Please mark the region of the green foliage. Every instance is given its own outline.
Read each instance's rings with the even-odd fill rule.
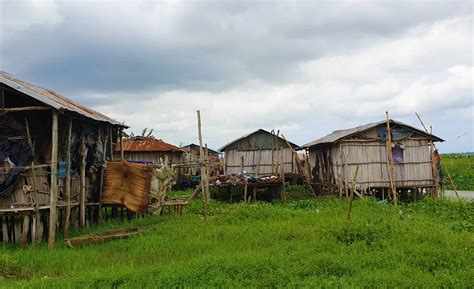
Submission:
[[[86,232],[92,232],[122,226],[151,225],[151,230],[128,239],[70,249],[59,243],[55,250],[49,252],[44,244],[23,249],[4,246],[0,251],[0,264],[4,280],[0,283],[2,287],[89,288],[197,287],[421,287],[425,288],[442,287],[468,288],[474,286],[474,234],[472,230],[474,211],[474,202],[426,199],[417,203],[398,206],[383,205],[367,199],[354,200],[352,219],[347,220],[347,200],[325,198],[272,204],[260,202],[250,204],[211,202],[210,218],[206,221],[201,217],[202,203],[198,200],[192,201],[184,215],[152,216],[123,223],[116,222],[91,228]]]
[[[457,190],[467,190],[474,191],[474,155],[466,154],[446,154],[442,156],[442,160],[444,164],[447,168],[452,177]],[[447,189],[453,189],[451,185],[445,171],[444,173],[445,185]]]
[[[285,187],[285,191],[287,195],[287,199],[290,201],[297,200],[302,200],[315,198],[312,192],[305,186],[299,185],[290,185]]]

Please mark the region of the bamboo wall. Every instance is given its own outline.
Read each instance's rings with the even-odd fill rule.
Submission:
[[[344,183],[350,184],[355,173],[357,166],[359,166],[359,171],[357,179],[357,185],[361,190],[365,190],[371,187],[379,188],[383,187],[390,188],[389,168],[387,161],[386,148],[385,144],[378,141],[352,140],[338,143],[319,150],[310,150],[310,164],[312,169],[314,169],[318,160],[321,165],[317,168],[324,177],[319,179],[337,186],[342,187]],[[430,148],[428,139],[406,139],[396,142],[405,146],[403,153],[404,160],[403,164],[394,164],[396,175],[396,187],[428,187],[434,184],[431,161]],[[327,161],[320,161],[325,153],[328,157]]]
[[[299,174],[292,150],[289,147],[284,149],[276,150],[267,149],[255,150],[229,150],[225,151],[225,173],[240,173],[245,170],[247,173],[262,176],[275,174],[279,174],[281,165],[283,162],[283,170],[285,174]],[[243,158],[243,167],[242,164],[242,156]]]

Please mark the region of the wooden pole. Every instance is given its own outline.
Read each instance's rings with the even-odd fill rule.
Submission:
[[[5,109],[5,99],[4,86],[2,82],[0,85],[0,106],[2,110],[2,113]]]
[[[206,175],[205,183],[206,191],[206,205],[209,206],[210,196],[209,188],[210,170],[210,161],[208,147],[206,142],[205,147],[205,162],[206,160],[205,166],[206,172],[205,177]]]
[[[40,215],[38,207],[38,185],[36,177],[35,166],[34,159],[31,164],[32,183],[33,187],[33,193],[32,193],[34,204],[33,203],[34,209],[34,213],[32,219],[32,242],[35,243],[39,240],[38,235],[39,229]],[[35,155],[34,143],[31,136],[29,124],[27,117],[25,117],[25,124],[27,135],[28,142],[32,150],[33,156]]]
[[[66,212],[63,225],[63,236],[65,240],[68,236],[69,223],[71,212],[71,153],[72,131],[72,119],[69,119],[67,131],[66,150],[66,174],[64,184],[64,189],[63,187],[65,198],[67,203]]]
[[[50,207],[49,226],[48,245],[48,249],[52,249],[54,248],[56,233],[57,211],[58,188],[57,177],[58,148],[58,112],[54,110],[52,114],[52,119],[51,156],[51,174],[50,181],[51,185],[50,190]]]
[[[351,217],[352,211],[352,203],[355,191],[355,187],[358,174],[359,170],[359,166],[357,166],[356,169],[352,182],[351,191],[349,199],[348,214],[348,219],[352,218]]]
[[[200,167],[201,181],[203,200],[203,208],[204,218],[207,219],[208,215],[207,193],[206,188],[206,179],[205,181],[206,176],[204,160],[204,154],[202,138],[201,127],[201,119],[200,112],[198,109],[197,113],[198,123],[198,133],[199,141],[200,149],[199,147],[200,155],[200,161],[201,165]]]
[[[119,131],[120,137],[119,135],[120,139],[120,153],[121,159],[123,162],[124,158],[124,154],[123,139],[123,131],[122,127]]]
[[[305,168],[302,167],[298,157],[297,153],[287,140],[283,134],[281,136],[291,150],[294,156],[297,160],[297,166],[298,168],[301,172],[304,178],[302,179],[304,179],[307,186],[316,198],[317,195],[312,186],[311,182],[311,178],[309,172],[306,171]],[[283,165],[283,160],[282,163]]]
[[[459,200],[459,195],[454,183],[454,182],[446,166],[445,166],[443,161],[440,155],[439,154],[440,161],[443,168],[446,172],[448,176],[448,178],[452,186],[456,196]],[[418,119],[422,125],[426,133],[429,133],[426,127],[417,112],[415,112],[416,115]],[[434,143],[432,143],[433,147],[435,150],[437,149]]]
[[[279,160],[281,164],[280,167],[280,177],[282,180],[282,190],[281,194],[282,196],[282,200],[285,204],[287,201],[287,197],[285,187],[285,178],[284,167],[283,148],[280,148],[279,151]]]
[[[395,181],[396,183],[394,172],[394,167],[392,155],[392,146],[391,148],[392,143],[389,114],[387,110],[386,112],[386,121],[387,129],[386,146],[387,160],[387,164],[389,172],[390,182],[393,199],[394,204],[395,208],[397,205],[397,195],[396,186]]]
[[[79,219],[80,227],[81,229],[85,228],[86,220],[86,165],[87,149],[85,141],[85,135],[81,136],[80,153],[81,158],[80,169],[80,221]]]
[[[441,198],[442,196],[440,187],[439,182],[439,178],[435,162],[435,160],[434,156],[435,150],[433,146],[433,142],[434,141],[430,140],[430,156],[431,160],[432,172],[434,180],[434,184],[435,192],[436,197]],[[430,126],[430,133],[432,136],[432,126]]]

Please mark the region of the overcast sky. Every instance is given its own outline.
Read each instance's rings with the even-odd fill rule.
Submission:
[[[473,58],[473,2],[469,1],[339,1],[291,1],[285,2],[227,1],[0,1],[0,69],[32,83],[57,91],[65,96],[126,123],[136,134],[146,127],[155,129],[155,136],[175,144],[197,142],[196,109],[202,111],[204,140],[214,149],[242,135],[259,128],[280,130],[294,143],[303,144],[326,135],[331,131],[383,120],[387,109],[393,118],[421,128],[414,113],[418,112],[426,123],[433,126],[433,132],[447,141],[439,146],[443,152],[474,151]]]

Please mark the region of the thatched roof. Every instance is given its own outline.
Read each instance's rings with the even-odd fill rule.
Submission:
[[[386,125],[386,121],[376,122],[348,129],[341,130],[337,130],[328,135],[316,140],[303,145],[299,148],[307,148],[318,145],[334,143],[352,136],[354,135],[382,125]],[[424,131],[418,129],[404,123],[400,122],[390,119],[390,125],[396,125],[400,126],[424,136],[435,141],[444,141],[444,140],[434,135],[429,134]]]

